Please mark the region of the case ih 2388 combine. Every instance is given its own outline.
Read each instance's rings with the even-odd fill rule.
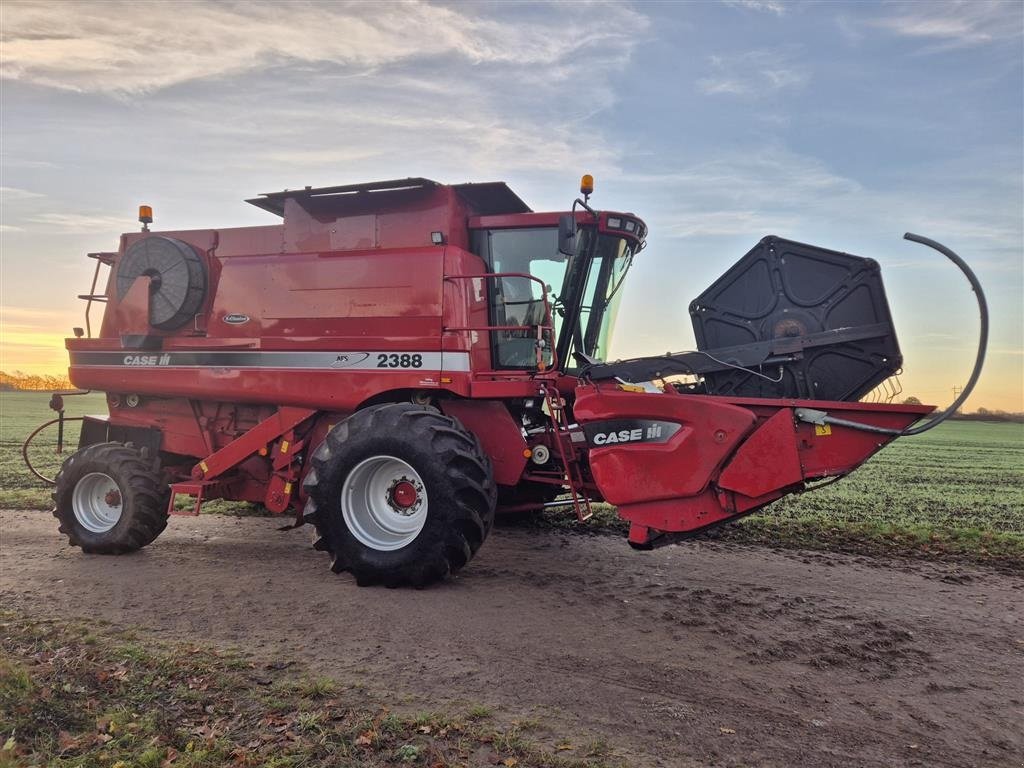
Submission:
[[[149,545],[163,530],[179,496],[193,497],[192,515],[206,499],[247,500],[316,527],[316,547],[329,553],[334,571],[350,571],[359,584],[425,585],[465,566],[486,539],[497,512],[564,504],[585,520],[595,499],[608,501],[630,525],[629,543],[643,548],[750,513],[783,496],[847,474],[934,408],[859,401],[900,369],[901,358],[876,262],[772,237],[765,238],[690,306],[699,351],[642,359],[608,362],[608,345],[626,272],[643,247],[648,227],[634,214],[592,210],[588,203],[592,182],[584,176],[583,196],[569,213],[535,213],[503,183],[447,185],[416,179],[266,194],[249,202],[283,219],[271,226],[150,233],[148,208],[142,208],[143,231],[122,235],[118,252],[89,254],[111,270],[105,291],[82,297],[105,305],[102,326],[67,340],[73,384],[107,393],[109,415],[84,418],[79,450],[66,459],[55,481],[55,515],[71,543],[90,553],[120,554]]]

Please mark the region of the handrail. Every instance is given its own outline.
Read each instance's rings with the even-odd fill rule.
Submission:
[[[106,252],[87,253],[88,258],[96,259],[96,266],[93,277],[91,286],[88,294],[80,295],[77,297],[86,301],[85,317],[86,333],[87,338],[91,338],[91,324],[90,313],[91,307],[94,301],[106,303],[108,298],[103,294],[96,294],[96,285],[98,281],[99,270],[102,265],[111,266],[117,254]]]
[[[555,331],[546,283],[538,277],[527,273],[513,272],[500,272],[469,275],[444,275],[443,280],[461,280],[482,278],[524,278],[540,284],[546,321],[544,325],[494,325],[472,326],[445,326],[441,329],[445,332],[492,331],[537,330],[537,371],[543,371],[549,368],[557,368],[558,363],[555,343],[550,344],[551,358],[550,366],[545,363],[543,358],[544,350],[544,331],[549,331],[553,343],[555,338]],[[531,303],[536,300],[531,300],[513,303]]]

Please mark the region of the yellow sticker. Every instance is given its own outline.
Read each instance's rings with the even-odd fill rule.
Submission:
[[[292,483],[287,481],[284,487],[284,491],[285,495],[289,495],[291,492],[292,487]]]
[[[282,453],[287,453],[289,444],[290,443],[286,440],[282,440],[280,451]]]
[[[201,461],[199,466],[204,473],[208,471],[208,467],[205,461]]]
[[[827,424],[822,425],[815,425],[815,434],[818,436],[827,436],[832,434],[831,426]]]

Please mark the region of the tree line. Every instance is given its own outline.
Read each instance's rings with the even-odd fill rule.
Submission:
[[[29,391],[70,389],[71,385],[67,375],[27,374],[17,370],[12,373],[0,372],[0,390],[7,391]]]

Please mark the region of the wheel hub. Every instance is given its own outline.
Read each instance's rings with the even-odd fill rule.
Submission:
[[[79,480],[72,493],[72,508],[76,519],[81,526],[92,533],[106,533],[116,526],[122,515],[122,496],[116,481],[106,473],[94,472],[86,475]]]
[[[403,478],[394,484],[390,491],[389,500],[393,506],[397,508],[400,513],[404,513],[412,514],[412,508],[418,503],[418,494],[415,486],[409,479]]]
[[[427,521],[428,501],[425,484],[414,468],[404,460],[391,456],[380,455],[364,459],[350,471],[343,485],[341,495],[341,511],[346,526],[351,534],[362,544],[378,551],[393,551],[411,544],[419,535]]]

